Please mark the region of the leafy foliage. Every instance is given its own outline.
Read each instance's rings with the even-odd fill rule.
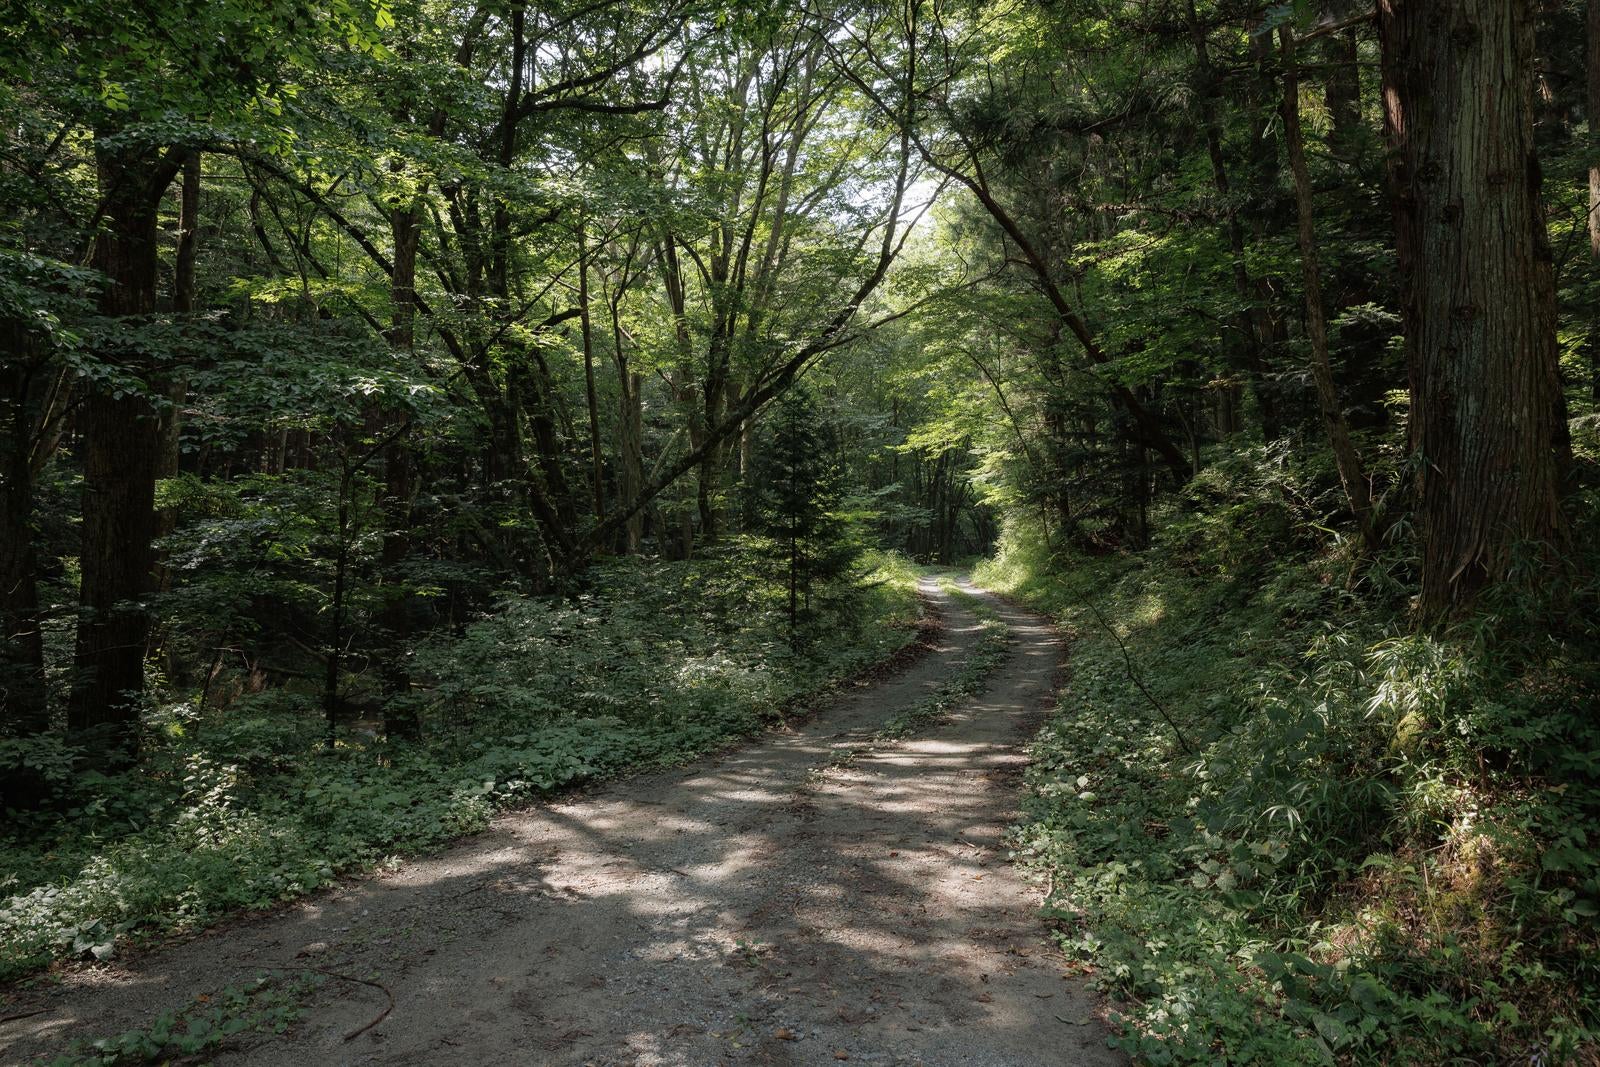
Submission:
[[[1561,466],[1576,537],[1518,549],[1474,615],[1429,632],[1408,613],[1440,527],[1413,498],[1430,461],[1403,332],[1416,326],[1385,186],[1382,23],[1337,3],[1184,0],[870,4],[577,0],[477,5],[441,0],[67,0],[8,6],[0,56],[0,728],[0,981],[284,899],[483,825],[493,812],[583,782],[683,760],[747,732],[907,639],[911,565],[868,544],[947,565],[1003,547],[983,577],[1056,612],[1079,637],[1076,680],[1039,740],[1022,851],[1051,872],[1065,944],[1125,998],[1119,1041],[1139,1059],[1244,1062],[1594,1059],[1596,1044],[1595,680],[1593,495],[1600,452],[1600,255],[1589,255],[1593,151],[1583,4],[1539,4],[1535,144],[1549,247],[1524,257],[1556,272],[1560,385],[1568,414],[1538,455]],[[254,1009],[230,996],[227,1021],[201,1010],[81,1052],[108,1059],[200,1055]],[[1005,654],[1004,627],[989,617],[971,658],[941,689],[884,726],[880,740],[916,732],[974,691]]]
[[[300,1013],[300,1001],[325,980],[319,973],[288,976],[264,974],[245,984],[227,987],[214,995],[203,995],[185,1009],[164,1013],[148,1027],[137,1028],[109,1037],[74,1042],[71,1051],[47,1061],[50,1067],[116,1067],[120,1065],[162,1062],[205,1054],[222,1049],[230,1042],[252,1033],[283,1033]]]
[[[144,766],[114,777],[83,770],[72,746],[58,737],[0,741],[0,768],[32,768],[47,784],[52,804],[44,810],[12,811],[0,855],[0,979],[26,974],[57,958],[112,956],[119,938],[196,928],[234,910],[263,908],[325,886],[340,876],[481,828],[496,810],[641,768],[676,764],[759,728],[837,679],[881,659],[910,639],[916,611],[913,573],[892,557],[880,557],[867,587],[851,595],[836,590],[830,627],[799,652],[781,639],[783,605],[753,569],[733,561],[652,565],[620,561],[601,572],[592,591],[574,598],[511,600],[455,638],[418,651],[424,741],[414,744],[365,740],[358,733],[329,747],[314,699],[283,689],[269,690],[218,714],[183,704],[166,705],[148,716]]]
[[[1408,632],[1383,582],[1341,588],[1338,559],[1297,549],[1252,506],[1252,482],[1282,476],[1243,465],[1208,485],[1241,512],[1198,528],[1176,520],[1146,556],[1057,568],[1016,531],[981,577],[1056,613],[1075,636],[1072,681],[1034,747],[1029,816],[1015,833],[1024,860],[1051,872],[1060,944],[1118,996],[1119,1044],[1141,1061],[1227,1063],[1427,1062],[1448,1059],[1561,1062],[1581,1058],[1600,1027],[1594,911],[1600,902],[1600,857],[1586,833],[1600,807],[1592,765],[1595,632],[1550,622],[1537,605],[1473,622],[1442,636]],[[1243,531],[1257,548],[1253,559],[1234,554],[1227,541]],[[1089,606],[1091,602],[1129,648],[1132,666]],[[1169,715],[1194,747],[1185,752],[1166,719]],[[1261,562],[1262,543],[1278,546],[1276,562]]]

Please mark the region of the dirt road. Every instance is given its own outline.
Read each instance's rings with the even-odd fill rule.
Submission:
[[[216,1062],[244,1064],[806,1064],[1047,1065],[1116,1063],[1090,997],[1053,956],[1035,913],[1039,893],[1016,877],[1001,840],[1019,799],[1023,743],[1050,695],[1063,649],[1044,621],[998,603],[992,606],[1014,635],[1010,653],[978,698],[963,702],[942,725],[835,766],[837,750],[861,745],[886,719],[924,699],[958,668],[980,637],[974,613],[929,581],[924,588],[947,622],[937,647],[900,675],[839,697],[811,720],[686,768],[640,778],[500,819],[489,832],[397,871],[145,956],[122,969],[83,973],[49,996],[46,1013],[0,1025],[0,1063],[27,1063],[76,1037],[114,1034],[258,973],[316,968],[379,983],[375,986],[327,977],[286,1035],[244,1037]],[[394,1005],[382,1022],[345,1041],[385,1008]]]

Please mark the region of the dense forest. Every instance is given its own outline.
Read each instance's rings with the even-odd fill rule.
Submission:
[[[1031,731],[1006,848],[1046,895],[1034,940],[1104,996],[1093,1041],[1149,1063],[1595,1063],[1600,1052],[1600,134],[1600,0],[807,0],[56,0],[11,0],[0,35],[0,1016],[0,1034],[74,976],[427,852],[555,795],[689,762],[803,715],[828,693],[904,667],[969,614],[980,637],[943,689],[875,734],[881,746],[931,730],[978,695],[1021,638],[1008,605],[1052,618],[1068,648],[1061,686]],[[121,1063],[207,1054],[291,1023],[297,987],[278,982],[95,1044],[57,1035],[54,1062]],[[1005,600],[975,601],[948,577],[959,570]],[[1048,999],[1027,1000],[1043,1025],[1073,1030]],[[1079,1062],[1046,1040],[1037,1062]]]

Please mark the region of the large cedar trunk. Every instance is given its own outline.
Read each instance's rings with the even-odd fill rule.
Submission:
[[[1548,557],[1564,535],[1559,499],[1569,448],[1557,362],[1553,268],[1539,196],[1539,173],[1533,145],[1531,79],[1535,14],[1531,0],[1379,0],[1384,87],[1411,396],[1411,443],[1418,456],[1423,612],[1434,617],[1459,612],[1486,586],[1509,577],[1520,551]]]
[[[158,414],[144,394],[99,383],[87,393],[78,422],[83,438],[82,544],[79,618],[68,725],[109,758],[129,756],[136,750],[138,715],[149,621],[144,599],[152,587],[155,483],[160,462]],[[99,303],[101,312],[110,319],[149,314],[155,310],[158,204],[177,166],[150,149],[102,149],[98,163],[104,218],[92,261],[106,279]],[[149,380],[139,353],[112,348],[101,355],[118,372]]]
[[[1590,0],[1587,7],[1586,50],[1586,116],[1589,134],[1587,152],[1590,162],[1588,169],[1588,226],[1591,254],[1596,259],[1600,259],[1600,0]],[[1588,347],[1590,366],[1590,395],[1600,400],[1600,325],[1592,326]]]

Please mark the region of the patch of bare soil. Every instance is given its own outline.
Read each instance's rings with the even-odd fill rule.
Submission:
[[[980,636],[976,618],[930,582],[924,588],[946,621],[931,650],[898,675],[840,696],[809,720],[684,769],[624,781],[602,791],[503,817],[487,833],[394,872],[145,956],[122,969],[83,970],[40,1005],[48,1011],[0,1025],[0,1063],[21,1064],[60,1050],[74,1037],[114,1034],[262,972],[321,970],[368,981],[327,980],[287,1035],[249,1038],[216,1062],[247,1065],[496,1063],[613,1065],[790,1064],[1060,1065],[1116,1063],[1092,998],[1053,954],[1036,913],[1039,893],[1021,881],[1006,858],[1002,835],[1015,814],[1024,743],[1051,695],[1063,648],[1046,621],[996,601],[992,606],[1015,635],[1011,654],[980,697],[967,701],[927,735],[871,749],[844,766],[831,766],[836,749],[860,746],[891,716],[923,700],[953,673]]]

